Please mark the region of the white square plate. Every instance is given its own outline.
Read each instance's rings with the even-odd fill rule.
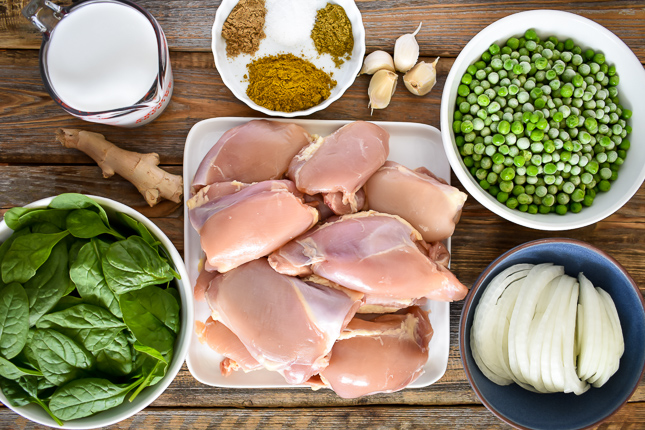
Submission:
[[[443,148],[440,131],[432,126],[414,123],[384,122],[373,122],[390,132],[390,159],[413,169],[423,166],[450,183],[450,167]],[[205,384],[222,387],[249,388],[267,388],[290,387],[278,373],[262,370],[246,373],[239,371],[225,377],[220,372],[219,363],[224,358],[199,341],[193,332],[187,358],[187,364],[190,371],[197,380]],[[206,119],[193,126],[187,137],[184,155],[184,195],[189,197],[191,183],[199,165],[206,154],[210,149],[228,129],[246,123],[254,118],[223,118]],[[445,372],[448,360],[450,331],[449,314],[449,303],[430,301],[425,309],[430,311],[429,317],[435,332],[429,346],[429,357],[424,369],[424,373],[407,388],[417,388],[427,386],[439,380]],[[197,233],[190,224],[187,209],[184,204],[185,263],[192,286],[198,275],[198,264],[203,255]],[[300,125],[310,133],[326,136],[351,121],[307,120],[287,120],[275,119],[275,121],[291,122]],[[195,301],[195,319],[204,322],[210,314],[207,303]],[[450,251],[450,238],[447,245]]]

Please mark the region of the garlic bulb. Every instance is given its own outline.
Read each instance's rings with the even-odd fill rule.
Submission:
[[[422,22],[414,33],[401,36],[396,40],[394,51],[394,62],[396,70],[404,73],[411,69],[417,62],[419,55],[419,46],[415,36],[421,30]]]
[[[364,63],[359,75],[363,74],[367,74],[371,75],[378,71],[382,69],[388,70],[393,72],[395,71],[394,64],[392,57],[389,53],[379,50],[371,53],[365,58]]]
[[[372,77],[368,88],[369,104],[373,112],[374,109],[385,109],[389,104],[396,87],[398,78],[397,74],[388,70],[383,69],[376,72]]]
[[[404,75],[403,80],[406,87],[413,94],[421,96],[429,93],[436,83],[436,65],[440,57],[438,57],[433,63],[426,63],[422,61],[417,64]]]

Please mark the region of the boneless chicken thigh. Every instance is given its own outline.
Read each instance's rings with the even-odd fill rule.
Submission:
[[[277,180],[260,182],[244,188],[238,192],[213,199],[197,199],[194,204],[189,204],[189,217],[193,226],[200,235],[201,246],[206,255],[205,267],[209,270],[225,272],[249,261],[265,256],[312,227],[318,221],[318,211],[304,203],[302,197],[295,195],[296,190],[292,182],[287,180]]]
[[[201,343],[205,343],[212,349],[225,357],[220,366],[220,370],[222,374],[227,375],[233,371],[240,370],[247,372],[263,368],[262,365],[250,354],[248,350],[235,334],[222,323],[209,317],[205,323],[196,324],[196,332]]]
[[[433,300],[450,301],[463,299],[468,291],[447,268],[429,258],[426,243],[412,226],[398,216],[369,211],[344,216],[315,228],[295,239],[270,255],[269,262],[278,272],[293,275],[316,274],[348,288],[368,294],[393,299],[405,299],[426,297]]]
[[[353,316],[361,303],[363,295],[346,289],[332,287],[326,281],[306,280],[279,274],[270,267],[265,258],[250,262],[228,272],[217,276],[212,280],[206,296],[214,320],[219,320],[235,334],[253,357],[267,369],[279,371],[289,384],[300,384],[327,366],[331,348],[343,329]]]
[[[389,134],[379,126],[368,122],[358,121],[346,125],[327,137],[321,138],[302,149],[299,154],[295,156],[288,169],[288,176],[295,182],[298,189],[306,194],[313,195],[318,193],[329,194],[339,193],[339,197],[325,198],[326,202],[332,209],[336,208],[340,210],[339,214],[350,212],[355,212],[360,208],[355,195],[368,179],[386,160],[389,154]]]
[[[389,213],[401,216],[420,232],[424,240],[431,242],[443,240],[451,236],[459,219],[467,195],[437,178],[431,173],[425,169],[415,171],[391,161],[387,161],[378,171],[371,176],[364,188],[366,193],[369,208],[381,212]]]
[[[307,131],[300,126],[291,123],[263,120],[254,120],[229,130],[219,139],[206,155],[199,166],[192,183],[192,194],[196,193],[199,189],[206,185],[218,182],[235,181],[250,183],[282,178],[292,159],[303,147],[309,143],[311,138]]]
[[[394,392],[406,387],[423,373],[423,367],[428,359],[428,345],[434,333],[426,312],[418,307],[412,307],[404,314],[388,314],[380,316],[371,321],[366,321],[356,318],[350,322],[333,348],[329,365],[319,374],[323,383],[334,390],[341,398],[354,398],[369,394]]]

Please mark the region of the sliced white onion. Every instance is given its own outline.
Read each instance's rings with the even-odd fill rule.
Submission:
[[[564,273],[564,267],[547,264],[536,265],[529,273],[524,281],[521,292],[512,314],[509,330],[509,362],[511,370],[517,379],[522,382],[528,383],[528,378],[530,374],[530,366],[528,352],[528,339],[530,324],[534,314],[537,302],[543,290],[555,277],[560,276]]]
[[[509,363],[508,346],[508,334],[511,314],[522,286],[523,280],[510,285],[501,297],[499,303],[500,307],[497,316],[498,318],[496,335],[493,342],[497,346],[498,360],[504,371],[504,376],[513,380],[513,375],[510,369]]]
[[[542,368],[542,353],[545,342],[545,337],[547,333],[546,327],[552,320],[554,314],[556,301],[554,298],[558,283],[562,277],[558,277],[550,282],[543,292],[538,302],[536,309],[536,313],[531,324],[531,330],[529,346],[529,354],[530,368],[529,383],[535,387],[538,392],[548,392],[542,377],[543,373]],[[553,331],[549,330],[549,338],[551,333]]]
[[[581,380],[587,380],[595,374],[601,353],[602,345],[602,332],[600,310],[597,293],[591,282],[581,273],[579,274],[580,292],[580,302],[584,309],[584,317],[580,352],[577,371],[578,375]]]
[[[565,374],[563,356],[563,342],[566,325],[566,311],[570,302],[571,290],[575,284],[575,279],[564,275],[558,285],[559,292],[556,296],[557,306],[552,343],[551,356],[551,377],[556,392],[565,392]]]
[[[478,304],[473,320],[471,331],[474,341],[473,345],[477,350],[480,359],[490,371],[503,378],[509,378],[499,361],[497,351],[499,348],[492,341],[497,330],[499,306],[499,298],[510,285],[523,279],[530,270],[521,270],[521,271],[509,274],[506,278],[497,283],[493,287],[490,294],[482,295],[483,303]],[[484,293],[489,293],[489,286]]]
[[[608,293],[596,287],[580,272],[578,280],[564,274],[564,267],[549,264],[534,265],[517,265],[508,268],[493,279],[482,296],[475,311],[471,331],[471,346],[474,359],[481,370],[490,380],[500,385],[507,385],[513,382],[528,390],[545,393],[550,392],[572,392],[579,395],[588,390],[591,384],[596,387],[602,386],[617,370],[624,351],[624,340],[616,306]]]
[[[566,314],[566,326],[563,341],[563,359],[565,375],[565,393],[572,392],[579,395],[585,392],[591,386],[579,379],[575,369],[576,343],[575,335],[576,331],[576,325],[579,291],[579,283],[576,282],[573,286]]]

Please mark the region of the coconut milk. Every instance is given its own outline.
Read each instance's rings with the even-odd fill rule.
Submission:
[[[46,58],[46,68],[50,83],[56,93],[65,104],[74,109],[87,112],[96,112],[132,106],[142,99],[155,86],[159,68],[158,43],[153,26],[147,18],[136,10],[122,3],[93,2],[74,8],[73,12],[64,16],[51,33]]]

